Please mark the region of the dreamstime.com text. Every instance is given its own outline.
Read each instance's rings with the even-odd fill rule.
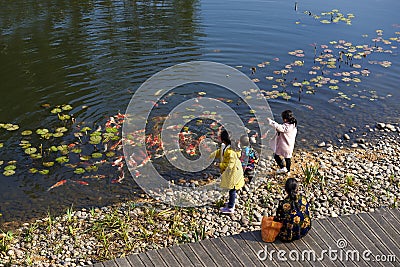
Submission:
[[[344,239],[340,239],[336,241],[337,249],[330,247],[321,251],[319,253],[313,250],[301,250],[303,251],[293,250],[288,251],[280,249],[279,250],[268,248],[268,245],[265,245],[264,249],[258,250],[257,255],[258,259],[262,261],[306,261],[313,262],[326,260],[346,262],[349,261],[357,262],[361,261],[372,262],[396,262],[396,255],[390,254],[386,254],[374,255],[372,251],[367,249],[362,251],[354,249],[346,249],[347,245],[347,241]]]

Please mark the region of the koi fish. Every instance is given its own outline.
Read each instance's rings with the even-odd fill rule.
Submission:
[[[142,162],[141,164],[136,167],[139,167],[137,168],[142,167],[150,161],[151,157],[152,156],[147,156]]]
[[[73,181],[81,185],[89,185],[89,183],[88,182],[77,180],[79,181]]]
[[[121,144],[122,140],[119,140],[118,142],[110,147],[110,151],[114,150]]]
[[[65,180],[62,180],[56,183],[47,189],[47,191],[49,191],[54,188],[64,185],[67,181],[68,180],[63,179]]]
[[[119,156],[113,163],[112,161],[112,166],[117,166],[121,163],[124,158],[124,156]]]
[[[118,178],[119,179],[113,179],[112,178],[111,183],[115,184],[113,183],[121,183],[121,182],[124,178],[125,177],[125,173],[123,172],[121,172],[121,173]]]
[[[86,179],[93,178],[98,179],[102,179],[106,178],[106,175],[88,175],[86,176],[82,176],[82,178]]]

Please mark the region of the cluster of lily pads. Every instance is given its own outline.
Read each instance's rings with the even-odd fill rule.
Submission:
[[[326,88],[333,90],[337,90],[348,87],[357,87],[362,82],[362,78],[370,75],[371,69],[366,65],[379,65],[387,69],[392,63],[388,60],[376,60],[376,58],[387,55],[393,55],[393,51],[397,49],[397,43],[400,43],[400,32],[395,32],[395,36],[384,38],[382,30],[376,30],[376,36],[372,38],[368,44],[354,44],[345,40],[338,40],[330,41],[328,45],[322,44],[323,45],[312,44],[313,50],[312,56],[305,57],[307,53],[300,49],[288,52],[288,54],[297,58],[293,62],[286,64],[283,68],[271,71],[268,67],[268,73],[272,74],[265,77],[267,88],[261,91],[267,99],[281,98],[288,100],[292,97],[293,91],[297,91],[299,100],[301,100],[302,93],[314,94],[319,90]],[[263,68],[272,65],[268,60],[257,65],[258,68]],[[340,99],[352,100],[345,93],[337,91]],[[261,77],[253,78],[253,82],[260,82]],[[252,73],[257,76],[256,67],[252,67]],[[368,99],[372,101],[379,99],[379,97],[372,97]],[[275,58],[274,61],[278,62],[280,58]],[[248,91],[246,97],[251,97]],[[351,103],[350,107],[356,106]],[[364,34],[363,37],[369,37]]]
[[[57,116],[58,123],[64,124],[51,128],[39,128],[35,130],[25,129],[20,132],[21,139],[19,143],[19,146],[32,166],[26,168],[26,164],[20,164],[32,174],[39,174],[46,175],[51,174],[53,168],[68,167],[74,174],[81,175],[81,179],[94,178],[105,178],[105,175],[89,175],[83,176],[83,174],[97,172],[100,166],[107,163],[111,163],[123,153],[119,151],[120,135],[119,128],[123,121],[112,117],[115,124],[108,124],[105,128],[100,127],[94,130],[86,126],[82,127],[73,117],[69,112],[73,109],[71,105],[59,105],[52,108],[46,105],[45,108],[50,108],[50,113]],[[7,162],[3,170],[3,176],[11,176],[15,174],[17,170],[17,160]],[[10,131],[16,132],[21,128],[17,125],[11,124],[0,124],[0,128]],[[60,185],[64,184],[66,180],[62,180],[55,185]],[[76,181],[81,184],[86,185],[89,183],[82,181]],[[0,165],[4,165],[4,161],[0,161]],[[5,145],[0,142],[0,148]]]
[[[351,13],[345,14],[341,13],[338,9],[332,9],[331,11],[327,11],[319,13],[320,14],[315,14],[310,11],[304,11],[304,14],[311,16],[315,19],[320,21],[321,23],[325,24],[329,24],[334,23],[332,24],[342,23],[340,22],[347,24],[347,25],[351,25],[352,21],[355,17],[355,15]],[[299,20],[295,23],[300,24]]]

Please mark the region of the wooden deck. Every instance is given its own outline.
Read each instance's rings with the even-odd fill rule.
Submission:
[[[247,232],[236,235],[220,238],[207,239],[200,242],[187,244],[149,251],[145,253],[130,255],[126,257],[95,264],[94,267],[170,266],[279,266],[400,266],[400,210],[384,208],[374,212],[312,221],[313,226],[308,235],[302,239],[291,243],[283,243],[278,241],[274,243],[264,243],[261,239],[260,231]]]

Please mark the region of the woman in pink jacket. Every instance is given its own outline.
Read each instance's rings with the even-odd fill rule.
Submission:
[[[274,152],[274,158],[280,168],[276,173],[286,173],[290,172],[291,159],[293,152],[296,137],[297,133],[297,119],[293,116],[293,112],[289,110],[282,111],[283,124],[280,124],[268,118],[269,124],[275,128],[276,132],[275,136],[271,141],[271,147]],[[283,161],[281,157],[285,158],[285,166]]]

